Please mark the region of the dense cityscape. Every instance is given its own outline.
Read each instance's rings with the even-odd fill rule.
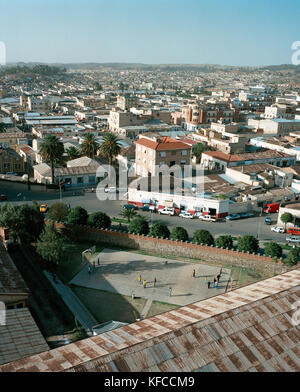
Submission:
[[[0,372],[126,372],[127,380],[106,377],[105,386],[135,389],[141,380],[128,377],[131,372],[271,372],[300,372],[300,330],[296,312],[300,299],[300,65],[243,66],[203,64],[158,64],[111,62],[28,62],[14,61],[0,66]],[[194,386],[196,378],[173,378],[152,380],[148,386]]]

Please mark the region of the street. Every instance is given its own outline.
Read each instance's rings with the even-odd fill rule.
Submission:
[[[138,210],[138,214],[148,219],[151,224],[159,221],[163,222],[169,227],[170,231],[177,226],[182,226],[187,230],[190,237],[192,237],[194,232],[199,229],[207,229],[215,236],[229,234],[235,237],[241,235],[250,234],[259,238],[260,242],[271,241],[285,243],[286,234],[275,233],[271,231],[271,227],[277,224],[277,214],[272,214],[268,215],[272,218],[272,225],[265,225],[265,215],[251,218],[232,221],[214,222],[203,222],[198,219],[187,219],[176,216],[160,215],[156,213],[146,212]],[[120,217],[121,207],[127,201],[114,201],[108,200],[102,201],[98,200],[95,193],[83,193],[79,190],[72,191],[62,192],[62,202],[69,203],[72,208],[76,206],[81,206],[86,209],[89,213],[100,211],[104,212],[111,217]],[[0,194],[6,194],[9,201],[17,203],[24,203],[24,197],[26,202],[35,200],[40,204],[45,203],[49,206],[60,200],[60,196],[59,192],[56,193],[50,192],[22,191],[22,196],[18,198],[16,194],[20,193],[15,189],[9,189],[1,184],[0,187]]]

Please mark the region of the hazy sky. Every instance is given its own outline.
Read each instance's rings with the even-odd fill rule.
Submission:
[[[69,0],[0,0],[0,40],[6,44],[7,62],[22,61],[61,62],[117,62],[218,64],[229,65],[265,65],[291,63],[291,46],[294,41],[300,41],[300,0],[294,0]]]

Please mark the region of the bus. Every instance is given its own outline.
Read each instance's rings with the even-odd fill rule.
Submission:
[[[287,233],[294,235],[296,235],[300,236],[300,226],[299,228],[297,227],[290,227],[288,228],[287,229]]]

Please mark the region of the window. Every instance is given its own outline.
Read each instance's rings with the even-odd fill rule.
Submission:
[[[181,160],[181,165],[184,164],[186,164],[186,160]]]
[[[77,177],[77,184],[83,184],[83,177]]]
[[[171,154],[172,156],[176,155],[176,151],[172,151]]]
[[[160,152],[160,157],[166,157],[166,152]]]
[[[89,176],[89,184],[94,184],[95,182],[95,176]]]
[[[10,169],[10,163],[4,163],[3,165],[4,169]]]
[[[187,151],[185,150],[184,149],[181,153],[182,156],[186,156],[187,155]]]

